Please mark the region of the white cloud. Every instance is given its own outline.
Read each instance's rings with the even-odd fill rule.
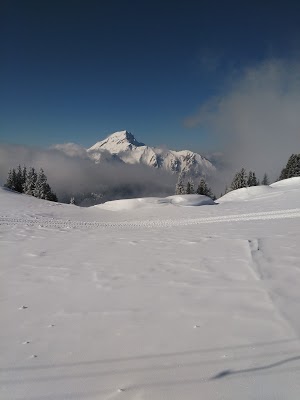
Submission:
[[[185,120],[186,126],[204,126],[212,135],[216,135],[225,152],[227,159],[231,164],[233,169],[237,169],[243,166],[249,169],[253,169],[262,175],[266,170],[274,180],[292,152],[300,152],[300,62],[290,62],[279,60],[268,60],[254,67],[245,69],[238,79],[231,81],[225,94],[211,99],[201,106],[199,111]]]
[[[67,155],[71,157],[75,157],[88,158],[87,151],[84,147],[74,143],[64,143],[62,144],[57,144],[52,146],[51,148],[57,150],[64,152]]]
[[[163,171],[140,165],[129,165],[118,162],[103,162],[96,164],[84,155],[83,149],[76,145],[71,144],[57,145],[50,149],[40,149],[27,146],[7,145],[0,145],[0,184],[5,182],[9,168],[16,168],[18,164],[35,167],[36,169],[43,168],[48,178],[48,182],[60,198],[67,198],[77,193],[87,193],[91,192],[100,193],[113,193],[116,198],[124,192],[129,193],[133,197],[157,195],[164,195],[172,193],[175,185],[175,177]]]

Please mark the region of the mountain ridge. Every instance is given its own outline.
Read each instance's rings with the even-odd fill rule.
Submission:
[[[131,132],[126,130],[113,133],[103,140],[96,143],[86,150],[90,158],[99,163],[106,152],[110,153],[114,159],[118,159],[127,164],[141,164],[175,173],[182,173],[189,176],[208,176],[213,174],[216,170],[215,166],[207,159],[203,156],[189,150],[183,150],[179,151],[164,149],[156,147],[151,147],[137,140]]]

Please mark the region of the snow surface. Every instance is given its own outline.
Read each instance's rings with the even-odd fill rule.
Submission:
[[[158,198],[154,197],[146,198],[124,199],[112,201],[109,201],[105,203],[94,206],[95,207],[101,209],[113,211],[117,211],[132,210],[139,208],[146,207],[150,208],[159,207],[162,205],[170,204],[180,206],[188,207],[192,206],[211,205],[215,204],[213,200],[206,196],[200,195],[194,194],[196,195],[179,195],[169,196],[165,198]]]
[[[0,219],[1,279],[0,302],[1,323],[0,338],[0,398],[7,400],[123,399],[128,400],[197,399],[287,399],[298,400],[300,393],[300,247],[300,181],[292,179],[266,187],[260,192],[251,191],[251,196],[199,207],[181,207],[174,204],[181,197],[184,204],[193,204],[195,197],[179,196],[167,199],[138,199],[126,202],[122,212],[112,212],[99,206],[88,209],[44,201],[0,189]]]

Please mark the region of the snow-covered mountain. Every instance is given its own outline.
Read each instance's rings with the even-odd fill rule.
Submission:
[[[137,141],[135,137],[129,132],[125,130],[113,133],[105,139],[98,142],[87,150],[89,157],[98,163],[105,159],[106,161],[108,152],[115,160],[119,160],[125,163],[132,164],[141,164],[177,173],[183,172],[187,175],[198,176],[209,176],[214,173],[216,169],[212,163],[204,157],[199,154],[188,150],[176,151],[153,147],[148,146],[143,143]]]

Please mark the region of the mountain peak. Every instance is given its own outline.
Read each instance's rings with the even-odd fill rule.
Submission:
[[[129,143],[138,147],[140,146],[144,146],[146,144],[138,142],[132,133],[126,130],[122,130],[124,131],[119,131],[112,134],[108,136],[109,141],[112,141],[117,142],[117,141],[121,142],[126,141]]]
[[[107,150],[112,153],[118,153],[121,151],[125,151],[132,148],[133,146],[138,147],[145,146],[145,144],[137,141],[133,134],[126,130],[118,131],[110,135],[102,141],[98,142],[87,151],[96,151],[101,149]]]

